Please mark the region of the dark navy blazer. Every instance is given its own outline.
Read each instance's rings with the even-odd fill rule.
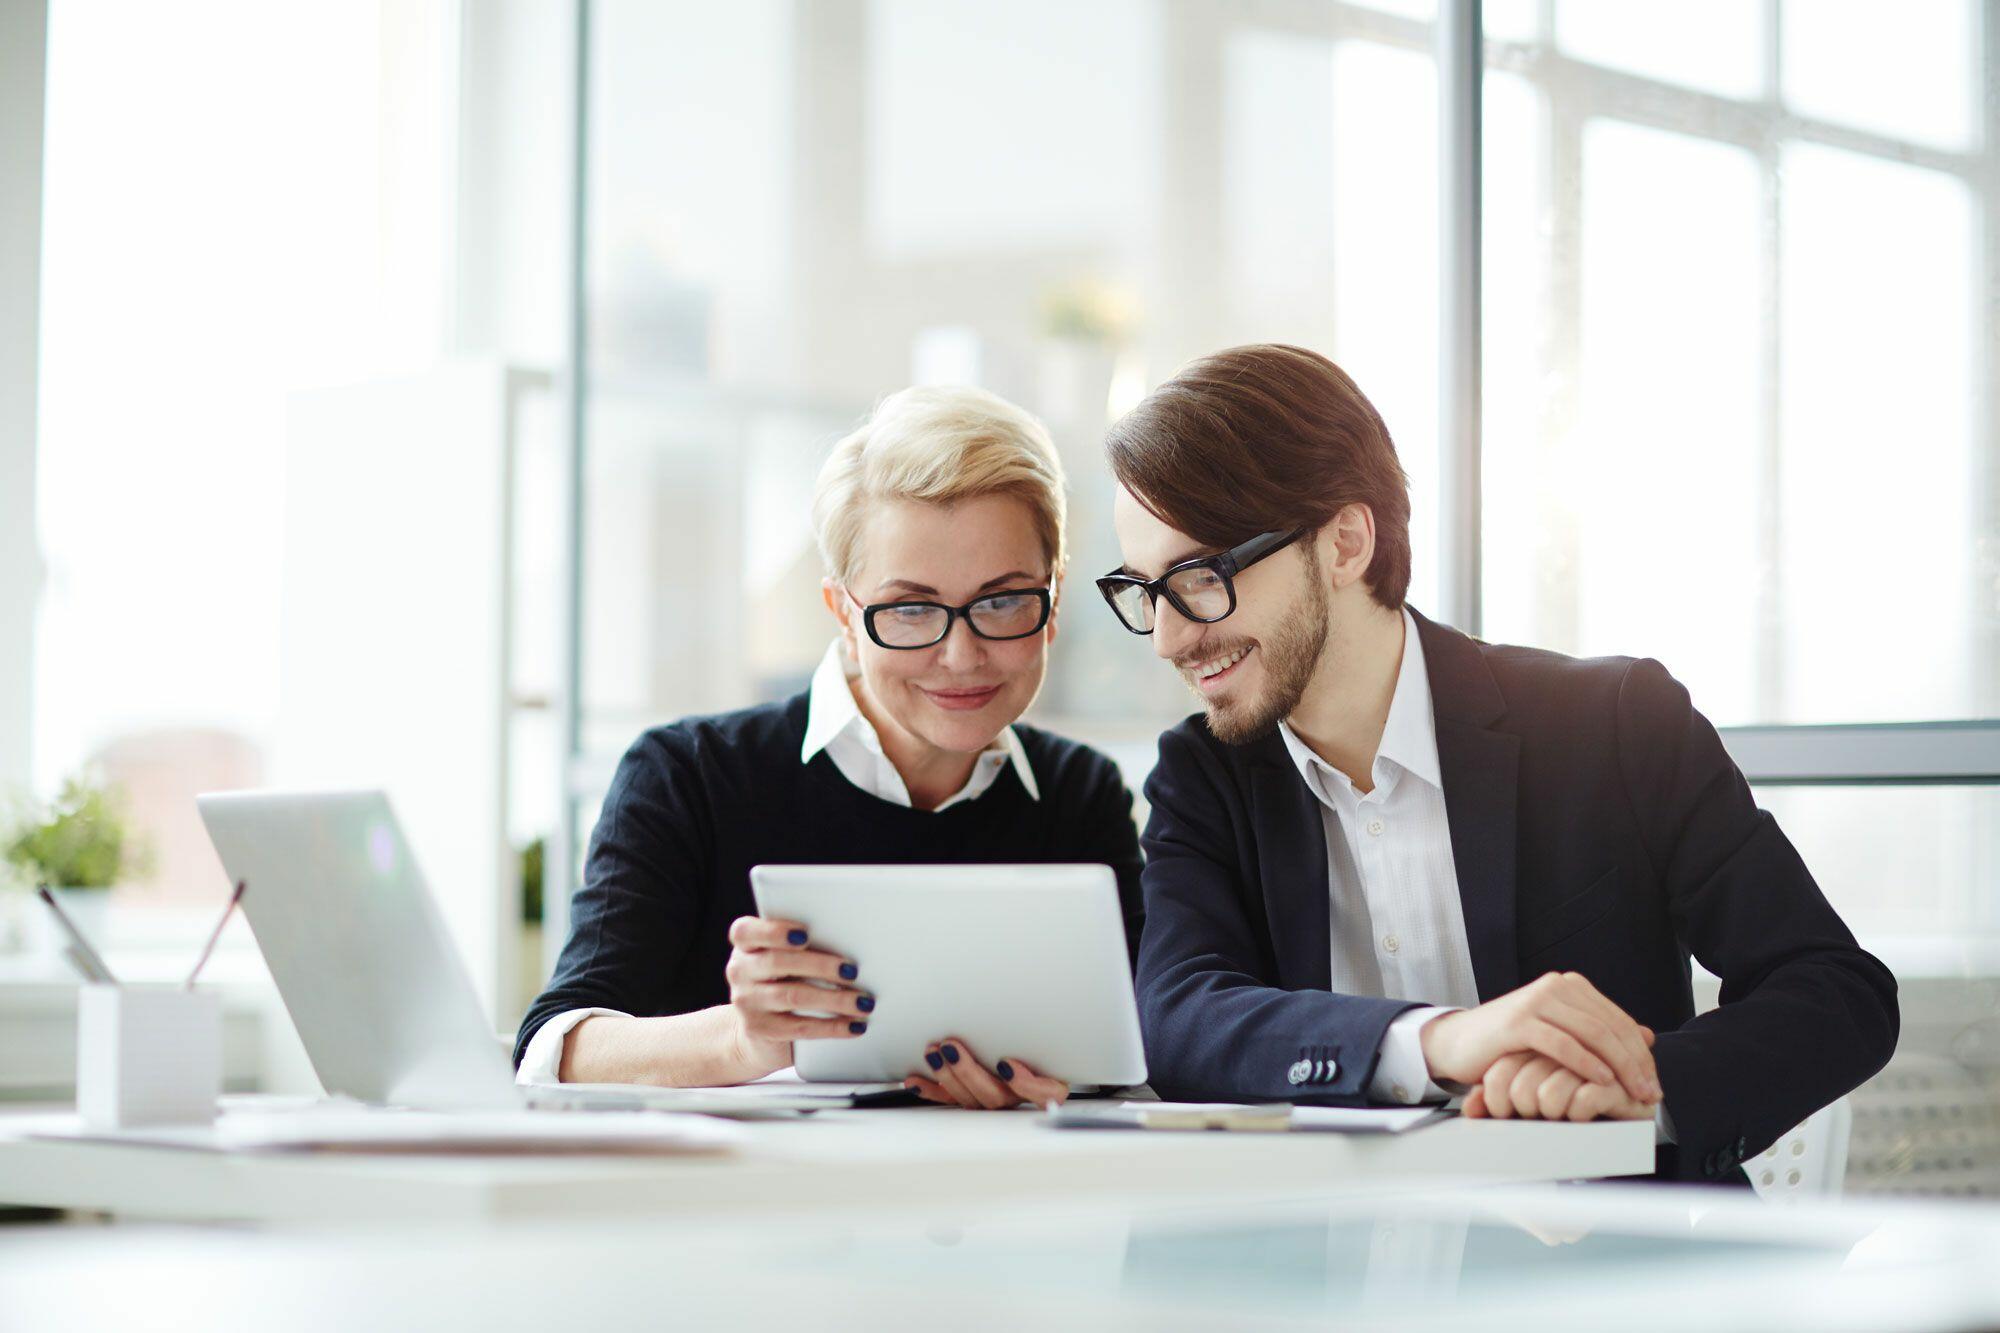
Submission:
[[[1654,660],[1592,659],[1483,643],[1414,614],[1427,664],[1450,837],[1473,970],[1482,1002],[1551,971],[1576,971],[1659,1037],[1654,1055],[1679,1148],[1661,1150],[1659,1173],[1674,1178],[1742,1181],[1739,1163],[1885,1065],[1900,1026],[1894,979],[1883,965],[1859,947],[1681,686]],[[1221,744],[1197,714],[1165,733],[1150,781],[1143,886],[1147,918],[1136,979],[1151,1083],[1173,1099],[1365,1098],[1386,1026],[1415,1002],[1330,993],[1330,905],[1323,815],[1275,732],[1240,747]],[[1721,1007],[1697,1018],[1692,1009],[1690,954],[1721,979]]]

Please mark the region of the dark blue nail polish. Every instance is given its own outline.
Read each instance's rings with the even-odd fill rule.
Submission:
[[[854,980],[858,975],[858,969],[856,965],[850,962],[843,962],[838,969],[839,976],[844,980]]]
[[[808,939],[807,931],[800,929],[793,929],[788,934],[788,942],[794,946],[802,946],[806,944]]]
[[[925,1058],[930,1068],[936,1071],[942,1069],[944,1062],[943,1057],[936,1052],[927,1052]]]
[[[857,1035],[865,1033],[868,1025],[865,1022],[855,1021],[849,1024],[850,1032]]]
[[[1005,1060],[1001,1060],[996,1067],[996,1072],[1002,1080],[1011,1082],[1015,1075],[1011,1064]]]
[[[945,1044],[940,1048],[944,1057],[949,1063],[956,1065],[960,1060],[960,1055],[955,1046],[950,1044]]]
[[[866,995],[858,996],[856,1003],[859,1010],[864,1013],[872,1012],[876,1005],[874,997]]]

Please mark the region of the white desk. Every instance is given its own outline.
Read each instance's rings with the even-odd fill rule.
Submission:
[[[469,1158],[330,1155],[244,1155],[19,1137],[34,1119],[0,1115],[0,1202],[104,1212],[125,1217],[199,1221],[338,1222],[376,1219],[490,1221],[561,1217],[711,1218],[730,1212],[895,1210],[948,1193],[995,1202],[1117,1198],[1162,1200],[1312,1198],[1444,1183],[1505,1183],[1644,1174],[1653,1168],[1653,1128],[1649,1121],[1579,1125],[1456,1120],[1400,1135],[1052,1131],[1036,1112],[979,1113],[937,1108],[826,1112],[795,1120],[746,1122],[747,1145],[729,1156],[696,1158],[534,1156]]]
[[[1851,1333],[2000,1327],[2000,1209],[1950,1204],[1774,1207],[1744,1192],[1640,1186],[1516,1187],[1437,1195],[1354,1196],[1311,1204],[1205,1205],[1188,1208],[1072,1202],[995,1212],[933,1180],[921,1217],[805,1215],[722,1220],[568,1219],[496,1228],[385,1223],[353,1228],[13,1227],[0,1247],[0,1320],[22,1329],[377,1330],[463,1328],[489,1333],[634,1327],[845,1330],[881,1328],[1171,1330],[1343,1328],[1416,1333],[1559,1329]]]

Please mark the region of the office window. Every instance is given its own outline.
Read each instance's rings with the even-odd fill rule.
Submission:
[[[2000,707],[2000,504],[1991,376],[1992,303],[1987,292],[1992,170],[1976,120],[1978,10],[1966,2],[1903,6],[1786,4],[1775,28],[1751,5],[1658,6],[1562,3],[1547,41],[1530,32],[1492,48],[1487,139],[1485,633],[1580,654],[1635,653],[1666,660],[1718,724],[1873,722],[1992,716]]]
[[[44,793],[89,764],[123,787],[154,860],[121,895],[135,901],[214,903],[221,877],[191,807],[194,790],[254,785],[270,778],[270,745],[279,714],[286,395],[296,388],[427,366],[444,338],[447,256],[445,75],[449,45],[443,5],[265,4],[207,0],[170,6],[57,0],[50,6],[37,516],[47,572],[39,620],[35,693],[35,787]]]
[[[880,394],[914,380],[973,380],[1047,418],[1072,472],[1075,558],[1067,618],[1037,719],[1097,743],[1143,772],[1158,728],[1192,707],[1175,682],[1093,605],[1087,579],[1116,561],[1099,440],[1106,422],[1189,356],[1242,341],[1298,341],[1340,360],[1382,407],[1413,483],[1416,606],[1435,611],[1441,555],[1460,536],[1438,529],[1436,105],[1430,5],[1151,3],[994,9],[964,4],[641,5],[613,0],[596,10],[588,260],[592,343],[586,425],[583,752],[571,793],[589,810],[618,752],[643,725],[798,689],[827,640],[805,510],[816,461]],[[1484,148],[1483,635],[1572,653],[1658,656],[1722,727],[1992,717],[2000,707],[2000,522],[1985,286],[1992,210],[1977,7],[1954,0],[1908,7],[1789,3],[1684,5],[1487,3]],[[1886,787],[1849,793],[1885,820],[1921,819],[1948,848],[1928,897],[1849,849],[1857,814],[1831,789],[1759,788],[1864,934],[1951,931],[1982,921],[1977,874],[1997,837],[1985,804],[1958,789]]]
[[[1642,0],[1559,0],[1555,7],[1555,43],[1564,54],[1591,64],[1670,84],[1736,98],[1756,97],[1762,87],[1765,58],[1764,6],[1739,0],[1683,0],[1669,7]]]
[[[1658,7],[1563,0],[1548,32],[1515,13],[1490,33],[1485,132],[1484,634],[1573,653],[1655,655],[1689,686],[1697,706],[1725,728],[1993,718],[2000,710],[2000,453],[1993,410],[1992,163],[1982,116],[1981,8],[1960,0],[1904,6],[1808,1]],[[1922,944],[1993,932],[2000,835],[1988,786],[1867,784],[1873,732],[1834,726],[1812,732],[1818,783],[1850,776],[1856,784],[1757,787],[1851,926],[1900,967],[1974,967]]]
[[[1823,890],[1850,927],[1864,940],[1922,939],[1959,942],[2000,931],[2000,900],[1991,890],[2000,880],[2000,789],[1988,786],[1955,787],[1859,785],[1836,787],[1766,787],[1757,789],[1758,804],[1770,811],[1807,860]]]
[[[590,339],[586,442],[580,802],[591,801],[617,755],[641,728],[688,713],[739,706],[801,688],[832,635],[808,524],[809,488],[825,451],[885,394],[912,382],[972,381],[1023,404],[1050,424],[1071,479],[1073,561],[1055,660],[1035,716],[1046,724],[1139,754],[1193,699],[1100,605],[1089,580],[1118,562],[1100,439],[1109,421],[1188,358],[1238,341],[1287,339],[1324,351],[1355,371],[1383,411],[1414,480],[1417,543],[1436,544],[1436,93],[1424,10],[1333,4],[1267,11],[1214,1],[992,6],[953,0],[712,6],[608,0],[594,8],[587,270]],[[1429,605],[1439,561],[1418,557],[1415,597]]]
[[[1900,0],[1891,7],[1874,0],[1785,0],[1782,5],[1781,92],[1784,105],[1804,116],[1945,150],[1976,151],[1981,148],[1982,37],[1979,8],[1968,0]]]

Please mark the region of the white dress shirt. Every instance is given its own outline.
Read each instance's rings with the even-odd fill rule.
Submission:
[[[815,672],[810,686],[806,729],[799,760],[807,764],[823,749],[845,779],[866,793],[906,808],[912,805],[906,784],[884,752],[877,732],[858,707],[849,682],[859,672],[851,668],[839,639],[833,641]],[[978,757],[964,787],[936,807],[937,812],[985,794],[1011,761],[1018,779],[1031,799],[1039,801],[1039,792],[1027,754],[1017,734],[1010,725]],[[517,1071],[516,1082],[524,1084],[560,1082],[560,1062],[568,1032],[583,1019],[597,1015],[629,1016],[610,1008],[590,1007],[561,1012],[544,1023],[530,1040]]]
[[[1432,700],[1421,642],[1413,619],[1405,609],[1402,657],[1388,715],[1371,771],[1372,790],[1361,794],[1347,775],[1325,762],[1284,723],[1279,726],[1287,751],[1321,807],[1328,860],[1332,992],[1424,1001],[1427,1006],[1400,1014],[1387,1028],[1369,1093],[1374,1100],[1404,1103],[1442,1099],[1449,1094],[1429,1078],[1419,1042],[1419,1028],[1442,1012],[1479,1004],[1456,875],[1435,738]]]

